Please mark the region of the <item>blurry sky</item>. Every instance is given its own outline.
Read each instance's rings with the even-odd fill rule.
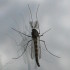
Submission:
[[[70,70],[70,0],[0,0],[0,70],[1,70],[1,67],[4,70],[28,70],[27,67],[28,67],[26,62],[26,65],[25,63],[24,56],[25,58],[26,60],[26,56],[23,55],[23,57],[22,57],[17,60],[12,60],[13,57],[17,57],[18,55],[16,50],[19,48],[20,48],[20,46],[18,47],[16,46],[16,42],[19,43],[21,42],[22,38],[19,34],[12,30],[11,27],[16,29],[22,32],[24,32],[28,34],[30,34],[30,31],[29,22],[31,19],[30,20],[30,15],[28,7],[28,3],[29,4],[32,12],[33,19],[35,22],[36,18],[36,12],[38,5],[39,4],[40,4],[38,12],[38,19],[40,27],[40,29],[41,33],[42,33],[49,29],[49,28],[53,28],[41,38],[42,40],[46,41],[47,48],[54,54],[55,54],[61,57],[62,58],[57,58],[51,55],[47,52],[46,51],[44,46],[42,42],[41,45],[42,49],[43,47],[42,52],[42,56],[40,60],[40,65],[42,66],[38,69],[41,70]],[[20,53],[21,55],[21,52]]]

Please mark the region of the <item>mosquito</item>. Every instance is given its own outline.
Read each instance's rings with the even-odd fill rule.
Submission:
[[[31,10],[29,6],[28,4],[28,6],[30,13],[32,21],[29,22],[31,29],[32,27],[31,36],[28,35],[17,30],[13,28],[12,29],[21,35],[23,35],[27,37],[31,37],[31,40],[28,41],[27,44],[23,45],[26,46],[25,50],[23,51],[21,55],[16,58],[13,59],[17,59],[21,57],[25,52],[30,42],[32,42],[31,49],[31,57],[33,60],[35,56],[35,60],[38,67],[40,67],[39,60],[41,57],[41,49],[40,42],[43,42],[46,50],[52,55],[58,58],[60,58],[60,57],[53,54],[47,49],[46,44],[44,40],[40,40],[40,36],[41,37],[47,32],[51,30],[51,28],[44,32],[45,33],[40,34],[39,24],[37,16],[37,11],[38,13],[39,4],[36,12],[36,19],[37,19],[34,23],[32,16]]]

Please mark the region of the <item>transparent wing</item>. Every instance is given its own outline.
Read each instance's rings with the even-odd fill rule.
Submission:
[[[17,52],[19,53],[19,56],[15,58],[12,59],[17,59],[21,57],[26,51],[29,44],[31,40],[25,42],[23,39],[19,45],[20,46],[21,46]],[[25,43],[27,44],[24,44]]]
[[[34,59],[35,55],[34,44],[33,40],[32,39],[31,48],[31,58]]]
[[[23,50],[23,52],[26,48],[27,42],[27,37],[23,37],[21,41],[18,46],[20,46],[20,50],[19,48],[18,52]]]
[[[41,48],[40,41],[40,37],[37,37],[37,41],[38,51],[38,57],[40,60],[41,56]]]

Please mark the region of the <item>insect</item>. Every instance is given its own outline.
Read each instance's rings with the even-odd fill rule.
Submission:
[[[33,60],[35,56],[35,60],[38,67],[40,67],[39,60],[41,57],[41,49],[40,42],[43,42],[46,49],[50,54],[58,58],[60,58],[60,57],[53,54],[47,49],[46,45],[44,40],[40,40],[41,35],[42,36],[47,32],[51,30],[51,28],[44,32],[45,33],[40,34],[39,23],[37,18],[37,14],[39,6],[38,6],[36,14],[36,19],[37,19],[34,23],[32,16],[31,10],[29,6],[28,4],[28,6],[31,16],[32,21],[29,22],[32,29],[31,34],[31,36],[28,35],[17,30],[13,28],[12,29],[21,35],[25,35],[27,37],[31,37],[32,39],[27,42],[28,43],[23,46],[26,46],[25,49],[19,57],[13,59],[18,59],[19,58],[23,55],[27,48],[29,43],[32,42],[31,49],[31,57]]]

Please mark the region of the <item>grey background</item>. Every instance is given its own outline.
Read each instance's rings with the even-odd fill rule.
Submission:
[[[34,0],[36,1],[32,0],[0,0],[0,69],[5,70],[28,70],[28,67],[29,65],[26,59],[26,55],[24,55],[20,58],[16,60],[12,60],[13,57],[16,57],[22,53],[20,51],[18,55],[17,52],[17,51],[20,47],[21,46],[17,47],[15,42],[20,43],[22,41],[22,37],[20,35],[11,29],[11,27],[15,28],[20,31],[25,33],[30,34],[31,29],[30,28],[29,23],[30,19],[30,15],[29,10],[27,5],[29,4],[31,9],[34,21],[36,20],[35,15],[38,4],[40,4],[39,10],[38,13],[38,19],[40,27],[40,29],[41,33],[42,33],[50,28],[53,28],[40,39],[44,39],[42,40],[46,41],[47,48],[54,54],[55,54],[61,57],[62,58],[57,58],[51,55],[47,52],[46,51],[43,44],[41,42],[42,52],[42,58],[41,56],[40,63],[41,67],[37,69],[42,70],[70,70],[70,59],[69,61],[70,57],[70,1],[68,0]],[[25,37],[25,36],[23,37],[24,39]],[[25,43],[28,41],[24,42]],[[31,61],[30,63],[32,64]],[[31,68],[32,70],[32,67]]]

